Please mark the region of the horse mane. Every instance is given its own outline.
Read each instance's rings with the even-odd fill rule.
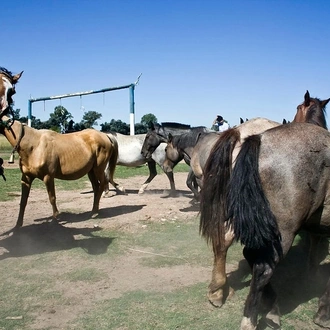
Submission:
[[[325,104],[322,108],[322,102],[319,98],[314,98],[310,100],[314,101],[310,108],[308,110],[306,116],[306,123],[310,123],[324,128],[327,129],[327,124],[325,116],[326,114],[326,106]],[[318,110],[321,109],[321,112]]]
[[[172,142],[173,146],[175,147],[179,146],[180,149],[184,149],[187,147],[195,146],[199,137],[200,133],[205,133],[205,127],[200,127],[193,128],[188,131],[188,132],[177,135],[173,135]]]
[[[3,67],[0,67],[0,73],[4,74],[10,78],[12,79],[13,75],[12,72]]]
[[[171,128],[186,129],[190,129],[191,127],[190,125],[186,124],[179,123],[175,122],[162,122],[161,125],[163,128]]]

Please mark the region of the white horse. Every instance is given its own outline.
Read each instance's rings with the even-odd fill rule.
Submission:
[[[139,189],[139,194],[143,194],[145,190],[157,174],[156,165],[157,164],[164,170],[163,164],[165,160],[165,149],[166,145],[162,144],[154,151],[151,158],[147,158],[143,156],[141,152],[142,146],[146,136],[146,134],[138,134],[133,136],[129,135],[124,135],[119,133],[113,132],[108,132],[107,135],[113,142],[117,142],[119,154],[118,155],[117,165],[120,165],[130,167],[135,167],[140,166],[147,163],[149,170],[149,176]],[[167,176],[169,180],[170,184],[171,193],[175,193],[175,185],[174,181],[173,172],[166,172],[164,171]],[[124,191],[124,188],[120,187],[116,182],[114,187],[118,190]],[[109,188],[105,190],[105,195],[109,192]]]

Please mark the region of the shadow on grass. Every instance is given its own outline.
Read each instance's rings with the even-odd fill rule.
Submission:
[[[109,218],[134,212],[141,210],[147,204],[143,204],[139,205],[124,205],[105,208],[100,209],[98,216],[94,220],[97,222],[98,219]],[[91,211],[77,213],[65,212],[61,212],[58,218],[58,222],[63,224],[68,223],[77,223],[89,220],[91,219]],[[51,217],[45,217],[34,220],[34,222],[42,222],[51,220]]]
[[[85,250],[86,253],[96,255],[105,253],[112,242],[115,238],[94,236],[93,233],[101,229],[99,228],[66,228],[56,221],[52,221],[39,224],[35,224],[22,227],[11,235],[0,240],[0,249],[6,251],[0,256],[0,260],[12,257],[19,257],[56,251],[67,250],[79,247]],[[75,238],[74,235],[80,235],[85,238]]]

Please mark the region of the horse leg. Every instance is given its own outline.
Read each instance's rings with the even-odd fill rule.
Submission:
[[[232,294],[233,290],[229,286],[227,282],[226,269],[226,258],[228,249],[231,245],[234,238],[234,233],[230,227],[225,234],[225,242],[223,247],[220,246],[220,244],[214,244],[213,247],[214,257],[214,261],[212,273],[212,278],[209,287],[208,298],[211,304],[216,307],[221,307],[228,296]]]
[[[318,309],[318,310],[313,320],[318,325],[325,328],[330,328],[330,278],[327,283],[326,289],[325,292],[319,300]]]
[[[140,188],[138,193],[141,194],[143,194],[145,190],[148,186],[149,184],[154,178],[157,174],[156,166],[156,162],[153,160],[151,160],[147,162],[147,163],[149,170],[149,177],[147,179]]]
[[[43,180],[47,190],[50,203],[52,206],[53,214],[53,218],[56,219],[58,218],[59,212],[56,205],[56,200],[55,187],[54,178],[48,175],[46,176],[45,176]]]
[[[316,272],[317,268],[320,263],[328,254],[329,243],[327,238],[309,233],[309,244],[310,242],[308,257],[308,268],[309,270],[312,274]]]
[[[21,193],[20,208],[17,222],[15,228],[18,228],[22,226],[23,224],[23,220],[24,214],[32,183],[34,179],[34,178],[28,176],[23,173],[21,179]]]
[[[98,216],[99,206],[99,202],[103,192],[106,181],[104,172],[101,173],[98,177],[92,169],[88,174],[89,179],[92,185],[93,191],[94,192],[93,205],[91,213],[91,218],[94,218]]]
[[[241,330],[255,330],[257,327],[257,322],[260,303],[262,299],[267,300],[266,293],[272,292],[272,297],[268,300],[272,301],[276,300],[275,293],[271,290],[269,290],[270,286],[269,282],[273,274],[274,269],[274,265],[271,265],[269,261],[268,261],[263,257],[273,253],[273,251],[263,251],[251,250],[244,247],[244,255],[246,259],[252,268],[252,276],[249,293],[245,303],[243,318],[241,324]],[[268,290],[264,288],[267,286]]]
[[[186,184],[191,191],[193,192],[194,196],[194,197],[198,202],[200,198],[200,194],[198,190],[198,185],[196,189],[196,187],[195,183],[197,184],[195,175],[194,174],[192,170],[193,169],[190,169],[187,177]]]
[[[174,180],[174,176],[173,171],[169,172],[165,172],[165,173],[167,176],[169,180],[170,184],[170,192],[171,190],[170,194],[172,195],[175,195],[176,193],[176,189]]]
[[[109,183],[111,183],[111,184],[116,190],[117,191],[124,193],[125,193],[125,188],[114,181],[113,176],[114,169],[112,169],[109,163],[108,163],[105,170],[105,186],[103,194],[103,197],[107,197],[107,194],[108,196],[110,190],[109,187]]]

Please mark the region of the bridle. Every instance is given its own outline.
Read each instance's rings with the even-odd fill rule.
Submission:
[[[2,127],[10,131],[14,136],[14,133],[12,129],[12,125],[15,123],[14,115],[12,107],[12,103],[8,102],[8,105],[6,109],[1,112],[0,117],[0,128]],[[24,126],[21,122],[21,129],[16,144],[12,150],[10,158],[13,162],[14,157],[14,153],[16,152],[23,137],[24,133]],[[0,70],[0,74],[4,75],[5,76],[11,81],[12,81],[12,76],[8,73],[2,70]],[[8,117],[8,119],[4,120],[4,116]],[[16,86],[12,84],[12,82],[11,82],[13,89]]]
[[[15,84],[13,84],[13,78],[10,72],[8,71],[4,71],[4,70],[0,68],[0,75],[4,75],[10,82],[12,86],[12,90],[13,88],[15,92]],[[0,115],[0,119],[9,112],[12,116],[14,118],[12,108],[12,102],[9,102],[7,98],[8,105],[7,108],[6,108],[2,111]],[[12,121],[13,121],[9,126],[9,127],[13,124],[14,120],[13,118]],[[12,94],[10,97],[11,98]]]

